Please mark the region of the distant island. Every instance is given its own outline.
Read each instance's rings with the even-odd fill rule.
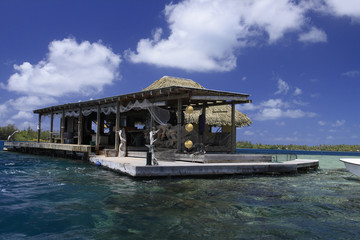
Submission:
[[[331,151],[352,152],[359,152],[360,150],[360,145],[347,145],[343,144],[335,145],[329,145],[323,144],[315,146],[299,145],[290,144],[288,145],[284,145],[278,144],[274,145],[264,144],[258,143],[254,144],[248,141],[238,141],[236,147],[239,148],[261,149],[268,149],[289,150],[294,150],[315,151]]]
[[[360,152],[360,145],[347,145],[343,144],[335,145],[329,145],[323,144],[315,146],[300,145],[296,145],[292,144],[286,145],[279,144],[273,145],[257,143],[254,144],[249,141],[238,141],[236,147],[238,148],[261,149],[267,149],[290,150],[318,151],[330,151],[353,152]],[[0,140],[7,140],[8,136],[17,130],[20,131],[11,139],[14,141],[37,141],[37,132],[29,127],[23,130],[19,130],[13,123],[8,125],[0,128]],[[50,131],[42,131],[41,133],[40,140],[45,142],[49,141],[50,137]]]

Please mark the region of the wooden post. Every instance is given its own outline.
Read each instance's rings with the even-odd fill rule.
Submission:
[[[116,115],[115,132],[115,156],[118,156],[119,148],[120,141],[119,140],[120,121],[120,102],[118,99],[116,107]]]
[[[182,145],[181,139],[182,131],[182,127],[181,123],[182,117],[182,99],[178,99],[177,108],[178,115],[177,118],[178,129],[177,134],[177,152],[180,153],[181,153]]]
[[[232,102],[231,105],[231,153],[236,153],[236,132],[235,115],[235,103]]]
[[[61,125],[60,134],[61,140],[61,144],[64,144],[64,138],[65,122],[65,109],[63,109],[62,112]]]
[[[203,104],[202,110],[202,114],[204,114],[205,118],[205,124],[204,122],[205,126],[205,130],[206,129],[206,108],[207,106],[205,102]],[[204,145],[205,134],[206,130],[203,132],[201,140],[202,145],[203,143]]]
[[[51,118],[50,129],[50,143],[53,143],[54,142],[53,137],[54,136],[53,133],[53,126],[54,114],[52,110],[51,114]]]
[[[40,142],[41,128],[41,116],[42,116],[40,112],[39,114],[38,123],[38,127],[37,132],[38,130],[37,137],[37,142],[39,143]]]
[[[95,149],[98,150],[99,150],[100,140],[100,133],[101,127],[100,129],[101,121],[101,108],[100,103],[97,107],[97,127],[96,136]]]
[[[81,145],[82,144],[83,132],[83,120],[82,109],[81,106],[79,110],[78,125],[78,145]]]

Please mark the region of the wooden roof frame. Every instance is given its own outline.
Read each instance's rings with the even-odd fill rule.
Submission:
[[[44,115],[63,110],[77,110],[80,108],[85,108],[94,107],[100,105],[115,105],[119,100],[124,105],[130,102],[147,99],[152,102],[166,101],[166,105],[177,108],[177,99],[182,99],[182,105],[188,105],[190,104],[196,107],[204,105],[210,106],[219,105],[226,105],[234,103],[236,104],[251,103],[252,101],[249,94],[237,93],[222,91],[188,87],[176,86],[162,88],[126,94],[81,102],[71,103],[53,106],[34,110],[33,113]]]

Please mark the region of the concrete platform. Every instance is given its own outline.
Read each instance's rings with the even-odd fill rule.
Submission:
[[[246,174],[277,173],[297,173],[299,170],[312,168],[316,169],[319,165],[319,160],[310,160],[298,159],[281,163],[258,162],[238,163],[212,163],[206,164],[202,163],[174,161],[175,162],[159,161],[159,165],[155,166],[146,166],[146,159],[140,158],[125,157],[121,158],[115,157],[95,156],[90,156],[90,162],[103,167],[134,177],[161,177],[184,176],[210,176],[223,175]]]
[[[90,145],[85,145],[69,144],[49,143],[45,143],[39,142],[41,143],[33,142],[29,142],[4,142],[4,147],[10,148],[21,149],[19,148],[27,149],[25,148],[32,149],[42,149],[61,150],[66,151],[81,152],[90,153],[91,148]]]

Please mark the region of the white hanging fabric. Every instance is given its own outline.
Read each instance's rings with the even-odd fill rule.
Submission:
[[[66,117],[78,117],[79,115],[79,111],[66,111],[65,114]]]
[[[108,115],[112,113],[116,114],[116,110],[117,108],[116,106],[112,107],[113,106],[109,106],[107,107],[101,107],[101,112],[102,112],[106,115]]]
[[[169,111],[156,106],[152,103],[146,99],[145,99],[141,102],[140,103],[137,99],[134,103],[130,103],[125,107],[121,105],[120,108],[120,112],[125,112],[133,109],[138,110],[143,109],[147,109],[156,122],[160,124],[165,124],[169,121],[170,117],[170,113]]]
[[[97,108],[90,108],[92,109],[88,109],[82,110],[82,112],[84,116],[88,116],[93,112],[97,112]]]
[[[170,117],[170,112],[155,105],[145,98],[142,102],[141,102],[137,100],[133,103],[131,102],[126,106],[120,105],[120,111],[121,113],[126,112],[132,110],[138,110],[147,109],[150,113],[152,117],[157,123],[161,124],[165,124],[169,121]],[[116,114],[117,108],[116,106],[108,106],[104,107],[101,107],[101,112],[102,112],[106,115],[108,115],[112,113]],[[88,109],[83,109],[82,112],[83,116],[89,116],[92,112],[97,112],[97,108],[92,108]],[[66,117],[76,117],[80,116],[79,111],[66,111],[65,114]],[[61,116],[61,113],[57,113],[56,116]]]

